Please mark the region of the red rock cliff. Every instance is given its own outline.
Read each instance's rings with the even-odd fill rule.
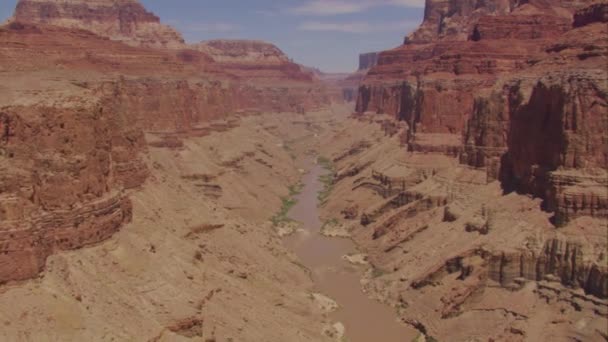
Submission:
[[[31,278],[42,270],[47,256],[57,250],[66,250],[82,247],[109,238],[131,217],[131,205],[123,190],[141,185],[147,177],[147,170],[136,155],[146,147],[141,131],[130,129],[127,118],[105,110],[101,104],[91,103],[60,108],[41,106],[13,106],[0,108],[0,120],[3,132],[0,147],[0,236],[0,282]]]
[[[20,0],[17,5],[13,20],[26,23],[55,25],[70,28],[76,28],[88,30],[104,37],[125,42],[131,45],[155,47],[164,47],[175,48],[183,46],[184,41],[180,33],[168,26],[161,24],[157,16],[149,12],[136,0],[71,0],[67,1],[51,0]]]
[[[608,147],[604,138],[607,129],[606,114],[606,43],[605,10],[607,3],[594,4],[590,1],[532,1],[524,3],[493,1],[481,4],[465,0],[442,1],[428,0],[424,20],[420,28],[407,37],[403,46],[381,53],[376,67],[371,69],[359,90],[357,111],[387,113],[409,124],[409,148],[414,151],[462,151],[461,162],[488,169],[489,180],[500,179],[507,190],[514,189],[546,198],[546,208],[555,212],[558,223],[584,214],[606,218],[606,194],[597,194],[603,173],[599,170],[607,168]],[[589,174],[579,180],[559,181],[562,172]],[[589,177],[598,183],[590,187],[582,186]]]

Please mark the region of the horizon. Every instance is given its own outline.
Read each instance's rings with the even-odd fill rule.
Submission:
[[[237,0],[228,0],[211,5],[210,0],[203,3],[193,0],[179,0],[179,7],[174,1],[170,4],[163,0],[140,0],[146,9],[161,18],[161,23],[172,26],[182,34],[188,44],[213,39],[236,39],[261,40],[274,44],[294,61],[305,66],[315,68],[327,73],[352,73],[358,69],[359,55],[363,53],[384,51],[401,45],[404,37],[422,22],[424,7],[424,0],[305,0],[287,0],[280,3],[268,0],[249,1],[245,4]],[[0,23],[12,16],[18,0],[8,0],[0,4]]]

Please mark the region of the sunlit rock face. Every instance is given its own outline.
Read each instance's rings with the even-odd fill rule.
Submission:
[[[424,138],[432,134],[435,145],[445,146],[445,154],[461,153],[461,162],[472,166],[488,168],[489,180],[500,179],[507,190],[516,190],[537,195],[547,200],[547,208],[557,212],[556,221],[563,222],[581,215],[605,217],[606,195],[593,194],[579,200],[581,189],[554,185],[562,170],[578,170],[599,179],[607,165],[608,146],[601,136],[600,127],[606,127],[606,82],[606,42],[598,38],[606,35],[606,4],[593,4],[589,1],[560,1],[516,3],[505,1],[492,1],[479,5],[466,1],[438,1],[428,0],[423,24],[405,39],[405,45],[380,53],[377,66],[372,68],[363,81],[359,91],[357,111],[385,113],[409,124],[410,149],[425,151]],[[584,205],[568,204],[582,201]]]
[[[17,5],[13,20],[26,23],[45,24],[73,28],[85,29],[107,38],[124,42],[131,45],[151,47],[177,48],[183,46],[184,41],[180,33],[168,26],[161,24],[159,17],[148,11],[136,0],[71,0],[67,1],[55,0],[21,0]]]

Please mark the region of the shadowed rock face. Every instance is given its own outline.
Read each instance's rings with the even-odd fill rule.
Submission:
[[[63,27],[85,29],[104,37],[125,42],[131,45],[154,47],[176,48],[184,46],[184,41],[180,33],[168,26],[161,24],[157,16],[149,12],[136,0],[97,0],[93,1],[73,0],[68,1],[50,0],[19,0],[12,20],[26,23],[54,25]]]
[[[608,5],[579,1],[530,2],[523,4],[495,1],[480,6],[464,1],[427,1],[424,24],[407,38],[403,46],[380,54],[378,64],[370,71],[360,87],[357,111],[387,113],[410,124],[410,148],[421,151],[433,151],[420,143],[427,134],[444,134],[447,142],[450,136],[462,136],[462,144],[445,144],[445,154],[453,154],[455,149],[461,150],[461,161],[471,166],[487,168],[489,180],[501,179],[505,189],[534,194],[547,200],[546,208],[556,212],[557,224],[584,214],[606,218],[606,195],[592,193],[572,183],[569,190],[553,185],[558,170],[576,170],[594,175],[607,167],[608,146],[602,137],[608,124],[605,114],[607,108],[606,65],[607,45],[599,37],[606,36],[605,11]],[[573,201],[591,203],[580,206],[568,203]],[[588,199],[572,200],[581,196],[587,198],[583,193],[588,193]],[[568,191],[575,193],[560,201]]]
[[[360,54],[359,59],[359,71],[364,71],[370,69],[375,66],[377,65],[378,57],[379,53],[377,52],[370,52],[372,53],[368,53]]]
[[[605,4],[597,3],[576,12],[574,16],[574,27],[580,27],[596,22],[608,22],[608,6]]]

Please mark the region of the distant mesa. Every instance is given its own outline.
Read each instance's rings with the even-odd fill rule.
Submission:
[[[114,40],[121,41],[129,45],[160,48],[179,48],[184,46],[184,40],[181,34],[169,26],[161,24],[159,17],[148,11],[136,0],[19,0],[14,15],[10,20],[24,23],[41,24],[88,30],[98,35]]]
[[[226,63],[235,62],[242,63],[242,62],[285,63],[291,62],[286,54],[273,44],[267,42],[255,40],[209,40],[193,45],[194,49],[204,52],[213,58],[217,62],[222,62]]]

